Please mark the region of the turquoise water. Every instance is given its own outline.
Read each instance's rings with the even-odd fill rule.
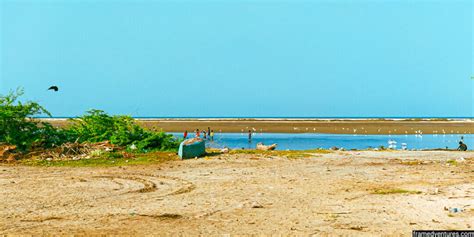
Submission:
[[[338,134],[299,133],[298,134],[278,133],[255,133],[250,144],[248,141],[248,134],[234,133],[216,133],[213,141],[208,141],[206,146],[216,148],[221,148],[226,146],[235,149],[254,149],[257,143],[261,142],[268,145],[269,144],[278,143],[277,150],[302,150],[320,148],[328,149],[335,146],[339,148],[352,149],[363,149],[380,147],[381,146],[388,147],[390,140],[397,141],[396,149],[402,148],[402,143],[406,143],[407,149],[426,149],[447,148],[454,149],[458,147],[458,143],[463,135],[464,141],[470,150],[474,144],[474,135],[447,134],[445,135],[425,135],[421,136],[417,135],[360,135]],[[176,136],[182,137],[182,134],[172,133]],[[194,137],[194,134],[189,135]]]

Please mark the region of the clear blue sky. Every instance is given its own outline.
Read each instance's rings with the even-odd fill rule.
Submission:
[[[103,109],[113,114],[129,114],[135,116],[413,116],[473,116],[474,105],[473,54],[473,19],[474,5],[472,1],[417,1],[401,0],[371,1],[225,0],[208,1],[108,0],[0,0],[0,94],[22,86],[28,98],[39,101],[56,116],[76,116],[91,108]],[[61,90],[57,93],[45,90],[51,85],[58,85]]]

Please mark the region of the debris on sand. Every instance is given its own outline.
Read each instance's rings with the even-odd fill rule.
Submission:
[[[239,204],[238,206],[237,204],[237,208],[263,208],[264,206],[258,202],[256,201],[247,201],[249,202],[244,202]]]
[[[11,162],[15,161],[18,155],[15,151],[17,147],[14,145],[0,145],[0,161],[4,161]]]
[[[222,153],[229,153],[230,149],[227,147],[224,148],[219,151]]]
[[[262,207],[264,206],[259,203],[255,201],[251,203],[250,206],[252,208],[264,208]]]
[[[276,143],[271,145],[264,145],[264,144],[260,142],[260,143],[257,144],[256,147],[257,150],[264,150],[262,151],[275,150],[277,146],[277,144]]]
[[[27,219],[19,220],[22,222],[42,222],[54,220],[61,220],[64,218],[60,217],[52,216],[50,217],[42,217],[34,219]]]
[[[165,213],[163,214],[158,215],[150,214],[138,214],[138,216],[147,217],[158,219],[164,220],[165,219],[179,219],[183,217],[182,215],[171,213]]]
[[[431,195],[435,195],[439,194],[439,188],[435,188],[431,190],[430,190],[429,194]]]
[[[351,226],[350,229],[353,230],[362,231],[365,227],[366,229],[366,227],[358,225],[356,226]]]
[[[71,159],[73,160],[88,159],[94,156],[98,156],[106,152],[111,152],[119,149],[108,141],[103,142],[93,143],[80,143],[76,142],[72,143],[65,143],[60,146],[48,150],[40,154],[41,159],[50,161],[53,160],[67,160]]]
[[[463,210],[464,209],[455,207],[453,208],[452,207],[448,208],[449,212],[452,213],[456,213],[463,212]]]

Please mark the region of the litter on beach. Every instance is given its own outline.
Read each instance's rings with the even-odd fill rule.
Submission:
[[[267,151],[270,150],[275,150],[277,146],[277,144],[267,145],[262,144],[264,143],[259,143],[256,145],[256,149],[259,150],[263,150]]]

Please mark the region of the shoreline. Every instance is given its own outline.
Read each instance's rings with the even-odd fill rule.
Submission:
[[[191,132],[196,129],[205,130],[209,127],[216,132],[235,133],[247,132],[249,129],[255,132],[272,133],[310,133],[374,135],[378,134],[382,135],[387,134],[397,135],[412,134],[431,134],[474,134],[474,120],[470,119],[448,120],[441,120],[437,119],[423,120],[414,119],[410,120],[404,119],[397,120],[393,119],[388,120],[384,119],[316,119],[237,119],[217,118],[215,119],[136,119],[137,123],[149,129],[162,130],[165,132]],[[49,122],[54,126],[63,127],[68,125],[68,119],[64,118],[42,118],[41,121]]]

